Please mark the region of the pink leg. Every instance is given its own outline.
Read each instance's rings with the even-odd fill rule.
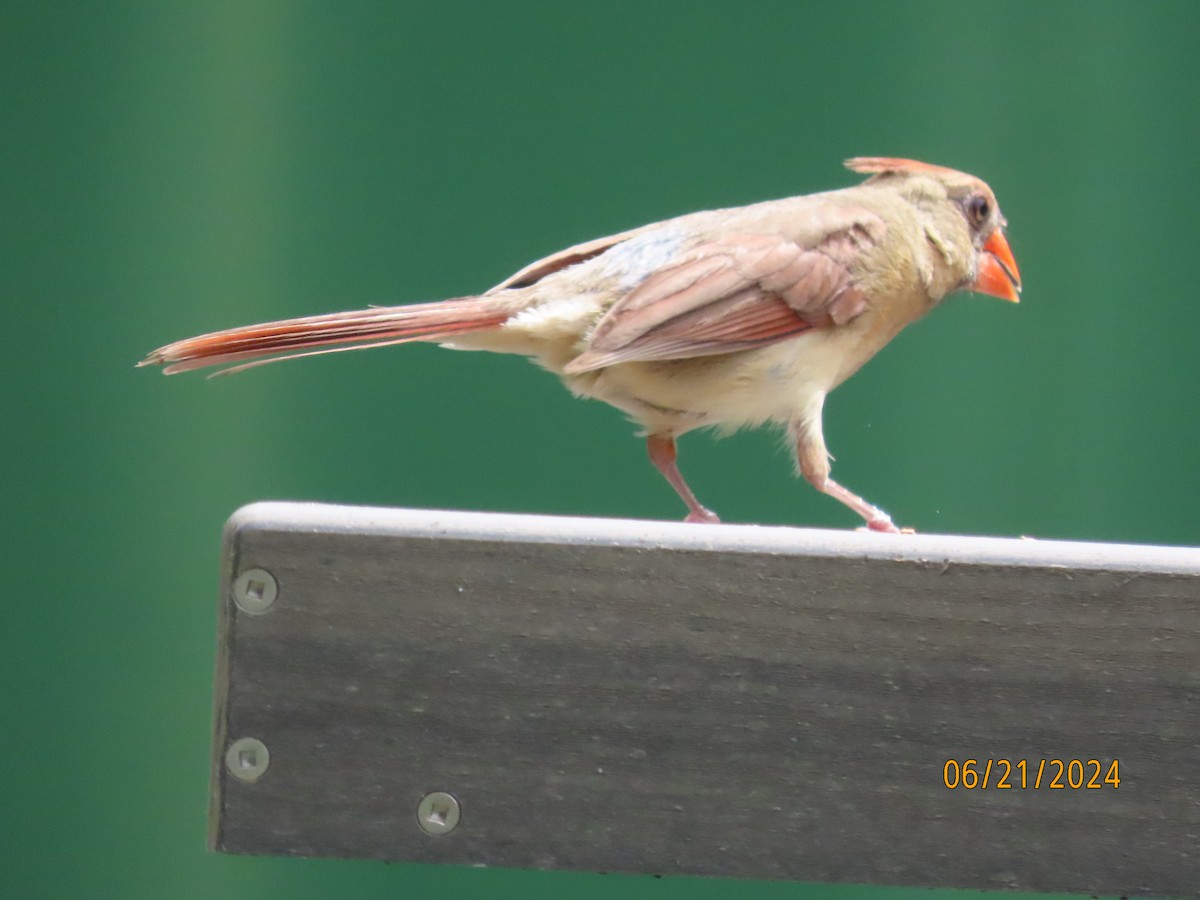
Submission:
[[[685,481],[677,466],[677,452],[676,443],[673,437],[660,435],[649,435],[647,439],[647,450],[651,461],[676,491],[690,511],[684,521],[699,523],[716,523],[720,521],[716,514],[701,505]]]
[[[865,521],[868,530],[891,533],[900,533],[901,529],[894,525],[889,515],[880,509],[872,505],[831,479],[827,477],[822,485],[817,485],[818,489],[841,502],[861,516]]]
[[[829,477],[829,456],[823,439],[820,414],[822,398],[817,398],[806,415],[791,424],[791,432],[795,440],[795,449],[798,468],[813,487],[844,504],[864,519],[867,529],[881,532],[900,533],[888,514],[848,490]]]

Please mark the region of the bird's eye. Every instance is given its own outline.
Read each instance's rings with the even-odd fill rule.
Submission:
[[[987,219],[991,211],[991,206],[987,197],[983,195],[974,195],[968,200],[966,209],[973,224],[977,226],[982,225]]]

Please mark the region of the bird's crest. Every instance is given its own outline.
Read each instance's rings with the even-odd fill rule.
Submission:
[[[856,157],[845,160],[844,165],[852,171],[864,174],[877,174],[922,173],[934,175],[961,175],[965,174],[950,168],[903,158],[877,157]]]

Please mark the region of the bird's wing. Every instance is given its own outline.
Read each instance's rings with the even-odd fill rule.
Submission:
[[[555,272],[586,261],[603,253],[614,246],[654,226],[644,226],[639,228],[592,240],[570,247],[533,262],[492,288],[488,293],[507,289],[524,287],[532,284]]]
[[[687,249],[648,277],[605,312],[589,338],[587,349],[565,367],[565,373],[579,373],[622,362],[676,359],[727,353],[777,342],[812,329],[843,324],[861,314],[869,300],[856,286],[848,264],[867,245],[880,241],[885,227],[882,220],[870,211],[842,209],[837,214],[838,227],[815,238],[791,238],[785,230],[741,231],[724,234]]]

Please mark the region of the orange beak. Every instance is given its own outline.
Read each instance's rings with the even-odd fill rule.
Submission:
[[[1021,287],[1019,271],[1009,245],[1000,228],[996,228],[983,245],[979,263],[977,278],[970,286],[970,290],[1018,303]]]

